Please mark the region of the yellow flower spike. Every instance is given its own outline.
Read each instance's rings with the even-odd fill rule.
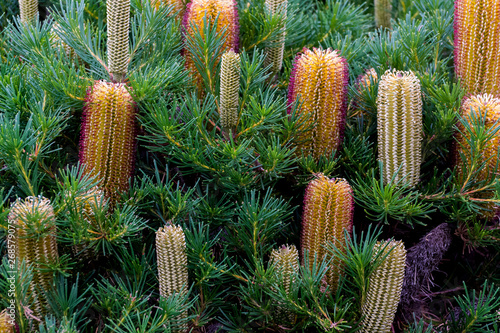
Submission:
[[[16,225],[15,244],[16,258],[20,264],[24,259],[26,265],[32,265],[33,269],[33,278],[29,287],[29,296],[33,302],[32,310],[36,316],[41,318],[46,312],[48,304],[45,294],[45,292],[52,289],[53,277],[53,273],[49,271],[44,271],[49,265],[55,263],[58,258],[58,253],[56,239],[56,229],[54,212],[49,200],[43,197],[34,197],[30,196],[23,200],[19,199],[12,205],[8,218],[10,222]]]
[[[7,308],[1,312],[0,313],[0,333],[15,333],[14,326],[15,325],[11,324],[14,319],[13,318],[9,316]]]
[[[104,192],[105,196],[110,199],[111,208],[119,200],[120,193],[129,189],[129,179],[132,175],[134,166],[135,136],[136,129],[135,118],[135,105],[124,83],[110,83],[98,80],[88,92],[84,108],[82,130],[80,142],[80,162],[86,165],[85,170],[100,179],[100,187]]]
[[[378,27],[391,28],[391,24],[390,19],[391,21],[392,4],[392,0],[374,0],[374,4],[375,24],[378,29]]]
[[[422,103],[420,81],[413,72],[393,71],[388,70],[382,77],[379,84],[377,99],[377,127],[379,160],[383,161],[383,179],[385,184],[389,183],[394,174],[399,171],[394,181],[398,181],[402,178],[413,186],[418,183],[420,174],[422,134],[423,130],[422,117]]]
[[[351,188],[347,181],[343,179],[330,179],[319,173],[316,178],[307,186],[304,201],[304,209],[302,221],[302,233],[301,237],[302,259],[302,263],[305,264],[305,253],[307,249],[310,269],[313,269],[314,259],[316,255],[318,265],[327,256],[328,252],[326,248],[328,242],[335,244],[338,249],[342,250],[346,246],[344,234],[344,229],[351,233],[352,231],[354,202]],[[338,263],[332,262],[326,274],[326,281],[333,292],[337,289],[339,279],[342,268]]]
[[[500,29],[498,28],[500,24],[500,0],[455,0],[454,29],[454,58],[455,72],[456,76],[468,93],[473,95],[477,94],[488,93],[495,95],[500,94],[500,56]]]
[[[299,112],[311,115],[308,119],[306,127],[315,123],[314,127],[299,137],[298,152],[303,152],[307,155],[312,155],[317,161],[323,155],[330,157],[333,150],[339,149],[343,139],[347,105],[347,87],[349,78],[348,67],[345,58],[339,56],[338,52],[330,49],[324,50],[313,48],[313,50],[306,49],[295,58],[289,85],[288,98],[288,104],[292,105],[300,95],[301,107]]]
[[[224,53],[222,59],[220,77],[220,108],[219,106],[221,123],[222,127],[227,131],[236,127],[238,122],[239,89],[240,85],[240,56],[231,50]]]
[[[29,23],[33,22],[33,21],[38,14],[38,0],[19,0],[20,16],[22,24],[23,23]]]
[[[369,282],[366,299],[362,305],[362,314],[363,320],[361,324],[361,332],[366,333],[390,333],[395,314],[400,300],[401,293],[404,277],[406,262],[406,250],[402,241],[388,241],[386,242],[377,242],[374,251],[374,256],[384,248],[383,254],[387,256],[377,268],[372,273],[369,278]],[[387,255],[392,248],[393,250]]]
[[[130,0],[107,0],[106,6],[107,12],[107,44],[108,68],[114,82],[123,82],[127,73],[129,58],[129,35],[130,13]]]
[[[274,43],[279,44],[279,46],[271,47],[266,47],[265,50],[266,57],[265,60],[265,66],[271,65],[271,74],[270,79],[272,80],[278,75],[280,71],[282,66],[285,43],[286,31],[285,32],[285,25],[282,32],[276,40],[272,41]],[[288,0],[266,0],[265,5],[270,14],[275,15],[279,14],[282,18],[283,21],[286,21],[287,14],[287,10]]]

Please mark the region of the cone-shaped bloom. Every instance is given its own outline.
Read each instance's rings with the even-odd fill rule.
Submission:
[[[421,157],[421,145],[423,128],[422,121],[422,104],[420,82],[413,72],[393,71],[387,70],[380,80],[377,99],[377,120],[379,160],[383,161],[383,175],[384,183],[388,183],[397,171],[396,181],[404,177],[406,182],[414,185],[419,181]]]
[[[108,83],[104,81],[96,81],[93,87],[88,90],[84,108],[82,130],[80,142],[80,162],[86,165],[85,170],[100,179],[100,186],[106,197],[110,198],[111,206],[117,201],[121,192],[128,190],[129,180],[133,172],[135,141],[135,107],[132,98],[123,83]]]
[[[18,199],[12,206],[8,218],[10,223],[13,223],[16,227],[15,244],[16,258],[20,263],[24,260],[27,266],[32,264],[33,270],[33,278],[29,287],[29,293],[30,297],[33,301],[33,310],[36,316],[40,317],[45,314],[48,303],[44,293],[52,289],[53,275],[51,271],[44,271],[50,264],[54,264],[58,258],[58,253],[56,239],[56,229],[54,212],[49,200],[43,197],[28,197],[24,200]]]
[[[271,74],[270,78],[273,79],[280,71],[282,66],[285,43],[285,38],[286,34],[285,27],[285,22],[283,22],[283,31],[279,35],[279,37],[275,40],[271,42],[278,45],[271,47],[266,47],[265,52],[266,56],[265,61],[265,66],[271,65]],[[280,15],[283,21],[286,21],[287,14],[287,10],[288,0],[266,0],[265,5],[269,13],[273,15]]]
[[[224,51],[232,50],[237,53],[239,40],[239,21],[237,9],[237,5],[235,0],[192,0],[187,6],[183,21],[184,33],[190,36],[194,36],[195,32],[192,26],[196,26],[203,38],[204,36],[204,17],[206,16],[207,22],[213,23],[218,16],[217,32],[220,33],[225,29],[224,36],[225,39],[223,47]],[[200,92],[203,90],[203,81],[194,63],[192,56],[187,47],[184,49],[185,65],[191,74]]]
[[[316,179],[311,182],[306,189],[304,201],[304,209],[302,223],[301,248],[302,248],[302,262],[304,265],[306,250],[308,256],[310,268],[313,269],[314,258],[316,255],[318,264],[323,260],[328,253],[327,248],[328,242],[332,242],[337,248],[341,250],[345,248],[345,244],[344,229],[351,233],[352,231],[354,203],[351,187],[345,179],[329,179],[322,174],[318,174]],[[338,263],[332,263],[326,275],[326,281],[334,292],[338,285],[339,278],[342,268]]]
[[[484,126],[486,131],[500,124],[500,99],[490,94],[483,94],[468,97],[462,102],[461,114],[464,119],[469,122],[472,129],[473,125],[471,123],[474,119],[478,120],[484,117]],[[486,162],[486,167],[481,169],[477,177],[476,181],[489,181],[500,175],[500,167],[494,172],[496,167],[498,147],[500,146],[500,130],[489,139],[481,152],[482,162]],[[464,182],[471,181],[466,179],[467,175],[464,174],[461,155],[465,156],[468,170],[471,166],[470,154],[468,153],[471,149],[468,141],[470,140],[470,133],[465,129],[463,124],[459,122],[458,127],[459,131],[456,136],[457,142],[458,140],[455,158],[457,162],[458,178],[461,186]],[[494,207],[488,208],[492,211],[484,216],[491,219],[494,215]]]
[[[238,119],[239,91],[240,83],[240,55],[230,50],[222,55],[222,59],[220,77],[220,117],[222,126],[225,130],[237,127]]]
[[[390,28],[391,26],[391,21],[390,23],[391,18],[392,6],[392,0],[374,0],[374,5],[375,23],[376,27],[381,27]]]
[[[107,0],[107,51],[109,71],[112,75],[112,80],[116,82],[123,82],[126,76],[129,60],[129,39],[130,5],[130,0]]]
[[[345,59],[339,56],[338,52],[330,49],[324,50],[314,48],[313,50],[305,49],[295,58],[288,91],[288,102],[290,106],[299,97],[301,104],[300,113],[309,115],[306,126],[310,126],[315,122],[315,126],[299,138],[298,152],[303,151],[305,155],[311,155],[317,160],[323,155],[330,156],[333,150],[338,150],[342,142],[346,116],[347,100],[347,88],[349,76],[347,63]]]
[[[22,24],[23,23],[29,23],[33,21],[38,13],[38,0],[19,0],[20,16]]]
[[[456,76],[468,93],[473,94],[489,93],[495,95],[500,93],[500,42],[500,0],[455,0],[454,29],[454,64]]]
[[[366,298],[362,307],[362,314],[363,318],[361,332],[366,333],[390,333],[392,324],[400,299],[405,270],[406,260],[406,251],[404,245],[401,241],[389,241],[385,242],[378,242],[374,249],[374,254],[378,253],[383,249],[383,256],[387,255],[380,265],[372,273],[369,278],[369,284]],[[393,249],[388,255],[386,254]]]
[[[9,310],[6,309],[1,312],[0,313],[0,333],[15,333],[14,326],[12,323],[15,317],[13,318],[10,316],[10,312],[8,313]],[[14,314],[12,310],[13,315],[15,316],[15,312]]]

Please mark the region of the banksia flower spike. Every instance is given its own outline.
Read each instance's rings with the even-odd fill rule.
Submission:
[[[342,142],[346,115],[347,104],[348,66],[346,60],[338,55],[338,51],[315,49],[311,50],[305,49],[295,59],[290,81],[288,94],[289,112],[293,103],[300,95],[301,106],[300,113],[309,114],[306,127],[314,123],[316,124],[312,129],[308,131],[299,138],[298,150],[303,152],[307,155],[312,155],[317,161],[322,155],[331,156],[333,150],[338,150]]]
[[[294,275],[299,269],[299,257],[297,249],[294,245],[284,245],[277,250],[272,250],[270,257],[270,263],[274,265],[276,273],[279,277],[279,285],[284,287],[287,294],[289,294],[291,285],[296,281]],[[294,322],[293,314],[279,306],[278,309],[277,317]]]
[[[237,9],[237,5],[235,0],[192,0],[187,6],[183,21],[184,31],[184,35],[194,36],[195,32],[192,27],[193,25],[197,27],[200,33],[203,37],[204,17],[206,16],[207,22],[213,23],[218,16],[217,33],[221,33],[225,28],[224,37],[225,39],[223,47],[224,52],[232,49],[236,54],[238,52],[239,38],[239,21]],[[191,74],[200,92],[203,90],[203,80],[194,63],[192,56],[187,47],[184,49],[185,65]]]
[[[84,108],[82,130],[80,142],[80,162],[86,165],[86,171],[100,179],[100,185],[106,197],[110,198],[111,208],[118,198],[121,192],[128,190],[129,180],[133,172],[135,141],[135,107],[131,96],[123,83],[108,83],[104,81],[97,81],[92,88],[88,90]]]
[[[43,197],[28,197],[24,200],[18,199],[12,206],[8,218],[10,222],[16,225],[16,232],[15,243],[16,259],[20,262],[25,261],[26,265],[33,265],[33,277],[29,289],[30,296],[33,301],[33,310],[36,316],[40,317],[44,315],[48,304],[44,292],[52,289],[53,275],[51,271],[43,271],[51,264],[55,263],[58,257],[56,238],[56,230],[54,212],[49,200]]]
[[[484,125],[486,130],[491,129],[493,126],[497,126],[500,121],[500,99],[490,94],[484,94],[467,97],[462,103],[461,114],[466,121],[472,121],[474,113],[476,119],[482,116],[485,121]],[[489,139],[481,153],[482,161],[487,163],[486,168],[482,168],[478,173],[476,181],[489,181],[499,176],[500,168],[496,170],[497,159],[497,152],[500,145],[500,132],[498,132]],[[463,124],[459,122],[458,127],[459,131],[456,137],[458,143],[455,158],[457,162],[458,176],[460,186],[465,182],[469,181],[464,173],[463,167],[461,162],[460,153],[463,153],[466,159],[466,163],[470,169],[472,163],[470,156],[467,152],[471,150],[469,143],[470,137],[470,133],[466,131]],[[492,204],[489,208],[492,213],[486,213],[484,217],[491,218],[495,214]]]
[[[7,311],[7,309],[0,312],[0,333],[15,333],[14,326],[11,321],[15,320],[11,317],[10,317]]]
[[[111,73],[112,79],[115,82],[123,82],[127,73],[127,71],[129,60],[129,33],[130,11],[130,0],[108,0],[106,4],[107,8],[107,51],[109,72]]]
[[[454,28],[454,64],[456,76],[468,93],[473,94],[489,93],[495,95],[500,94],[500,57],[497,56],[500,52],[500,0],[456,0],[455,5]]]
[[[186,6],[183,0],[152,0],[152,4],[156,7],[156,9],[160,8],[160,6],[173,6],[173,13],[177,13],[177,17],[182,18],[184,14]]]
[[[373,250],[376,255],[383,249],[382,257],[387,255],[381,264],[372,273],[369,278],[369,284],[366,297],[362,307],[362,315],[363,319],[361,332],[366,333],[390,333],[392,324],[400,299],[405,270],[406,258],[406,251],[404,245],[401,241],[389,241],[385,242],[378,242]],[[393,249],[388,255],[386,254]]]
[[[174,225],[168,225],[159,229],[156,233],[156,247],[159,285],[160,289],[160,296],[167,297],[175,293],[187,294],[188,290],[188,277],[187,260],[185,236],[182,227]],[[187,313],[180,316],[187,316]],[[188,327],[180,327],[185,329]]]
[[[391,21],[390,23],[391,18],[392,6],[392,0],[374,0],[374,5],[375,23],[376,27],[381,27],[390,28],[391,26]]]
[[[239,88],[240,86],[240,56],[232,50],[224,53],[222,59],[220,77],[220,117],[222,126],[226,132],[236,127],[238,123]]]
[[[328,242],[332,242],[338,249],[342,250],[345,246],[344,229],[351,234],[352,230],[354,202],[351,188],[347,181],[343,179],[330,179],[319,173],[316,178],[307,186],[305,195],[301,241],[302,255],[302,265],[305,261],[306,250],[309,258],[310,269],[312,269],[316,255],[318,264],[324,259],[328,252],[326,248]],[[338,264],[332,262],[330,267],[326,275],[326,281],[334,292],[337,288],[340,274],[342,269]]]
[[[405,181],[414,186],[419,180],[421,157],[421,146],[423,126],[422,121],[422,104],[420,82],[413,72],[393,71],[387,70],[380,80],[377,98],[377,120],[379,160],[383,161],[383,175],[384,183],[388,184],[399,168],[399,172],[395,178],[395,182],[406,176]]]
[[[278,44],[278,46],[266,47],[265,52],[266,56],[265,61],[265,66],[271,65],[271,74],[270,79],[273,80],[277,76],[280,71],[282,66],[285,43],[285,38],[286,34],[285,27],[285,22],[283,22],[283,31],[276,40],[272,41],[273,44]],[[269,13],[273,15],[280,15],[283,21],[286,21],[287,12],[287,8],[288,0],[266,0],[265,5]]]
[[[19,0],[20,16],[22,24],[23,23],[29,23],[33,21],[38,14],[38,0]]]

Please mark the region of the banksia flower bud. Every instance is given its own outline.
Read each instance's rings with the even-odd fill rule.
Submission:
[[[225,40],[223,46],[224,52],[231,49],[236,53],[238,52],[239,32],[239,21],[237,9],[237,5],[235,0],[192,0],[187,6],[183,21],[185,35],[194,36],[195,31],[193,30],[192,25],[196,26],[203,37],[204,25],[204,17],[206,16],[207,22],[213,23],[218,15],[217,34],[225,30],[224,35]],[[186,60],[185,65],[191,74],[200,92],[203,90],[203,80],[194,63],[192,56],[187,48],[184,48],[184,55]]]
[[[0,312],[0,333],[15,333],[14,326],[12,323],[14,319],[8,315],[7,309]]]
[[[461,114],[465,121],[472,121],[473,114],[475,114],[475,118],[484,117],[485,122],[484,125],[486,130],[490,129],[494,126],[498,126],[500,119],[500,99],[490,94],[471,96],[463,101],[462,105]],[[496,175],[493,171],[496,169],[497,159],[497,151],[500,144],[500,132],[498,132],[486,142],[484,148],[481,152],[482,162],[487,162],[486,168],[482,168],[477,175],[477,181],[489,181],[497,177],[500,172],[500,167],[496,171]],[[467,152],[471,150],[468,140],[470,140],[470,133],[466,131],[462,123],[458,123],[458,127],[459,131],[456,137],[458,143],[455,158],[457,162],[458,176],[459,182],[462,184],[467,181],[460,156],[461,152],[465,157],[469,169],[473,165],[470,156]],[[485,217],[491,218],[495,214],[493,205],[488,207],[492,213],[486,213]]]
[[[18,199],[12,206],[8,218],[10,222],[16,225],[15,249],[18,262],[25,261],[26,265],[32,265],[33,269],[33,277],[29,289],[30,296],[33,301],[33,310],[36,316],[40,317],[44,315],[48,303],[44,293],[52,288],[53,276],[52,272],[48,271],[44,271],[50,264],[55,263],[58,257],[56,238],[56,230],[54,212],[49,200],[43,197],[33,197],[29,196],[24,200]]]
[[[273,44],[279,44],[278,46],[270,47],[266,47],[265,52],[266,56],[265,61],[265,66],[271,65],[271,74],[270,79],[272,80],[280,71],[282,66],[286,32],[285,29],[285,24],[287,13],[287,8],[288,0],[266,0],[265,5],[270,14],[275,15],[280,15],[283,21],[283,31],[276,40],[272,41]]]
[[[156,7],[156,9],[160,8],[160,6],[173,6],[173,10],[174,14],[175,12],[177,13],[177,17],[182,18],[184,14],[185,8],[185,4],[183,0],[152,0],[152,4]]]
[[[33,21],[37,15],[38,13],[38,0],[19,0],[20,16],[22,24],[23,23],[29,23]]]
[[[287,294],[290,292],[290,287],[295,281],[294,273],[298,272],[299,268],[299,257],[297,249],[294,245],[284,245],[277,250],[271,250],[270,263],[274,265],[276,273],[279,277],[279,285],[284,287]],[[277,317],[294,322],[293,314],[282,307],[278,305]]]
[[[308,250],[309,265],[312,270],[315,255],[319,264],[328,253],[326,247],[328,242],[332,242],[339,250],[345,249],[345,245],[344,229],[351,233],[352,231],[354,202],[351,188],[347,181],[343,179],[330,179],[319,173],[316,179],[307,186],[304,201],[304,209],[302,223],[302,229],[301,242],[303,265],[305,261],[305,251]],[[333,291],[336,290],[342,268],[338,263],[332,263],[326,275],[326,281]]]
[[[381,27],[390,28],[391,26],[391,21],[390,23],[391,18],[392,6],[392,0],[374,0],[374,5],[375,23],[376,27]]]
[[[288,102],[290,106],[300,95],[301,106],[300,113],[312,115],[307,120],[306,128],[315,122],[315,127],[299,137],[301,142],[298,146],[299,150],[311,155],[317,160],[323,155],[331,156],[333,150],[338,150],[342,142],[346,115],[347,101],[348,68],[346,60],[338,55],[338,51],[315,49],[311,50],[305,49],[295,59],[289,85]]]
[[[500,56],[500,29],[498,28],[500,23],[500,0],[456,0],[455,5],[454,28],[454,64],[456,76],[468,93],[472,94],[489,93],[495,95],[500,94]]]
[[[129,58],[129,31],[130,9],[130,0],[107,0],[107,51],[109,72],[111,73],[113,82],[123,82],[127,73]]]
[[[231,50],[224,53],[222,57],[220,80],[220,116],[222,127],[227,130],[236,127],[238,122],[239,89],[240,85],[240,56]]]
[[[423,126],[422,121],[422,104],[420,82],[413,72],[393,71],[388,70],[382,77],[379,84],[377,99],[377,120],[379,160],[383,161],[383,175],[384,183],[389,183],[394,174],[400,169],[394,180],[398,181],[402,178],[413,186],[419,181],[421,157],[421,146]]]
[[[404,276],[406,261],[406,251],[404,245],[401,241],[389,241],[385,242],[378,242],[374,249],[374,254],[378,253],[383,249],[383,256],[387,256],[380,265],[372,273],[369,278],[369,284],[365,301],[362,305],[362,315],[363,319],[361,332],[366,333],[390,333],[392,324],[400,298]],[[393,249],[388,255],[387,254],[391,249]]]
[[[103,190],[106,197],[110,198],[111,206],[117,201],[121,192],[128,190],[129,179],[133,173],[135,140],[135,110],[134,103],[125,85],[121,83],[108,83],[104,81],[96,81],[93,87],[88,90],[84,108],[82,130],[80,142],[80,162],[86,165],[85,170],[100,179],[100,186]]]
[[[188,290],[188,277],[187,260],[185,236],[182,227],[174,225],[168,225],[159,229],[156,234],[156,242],[157,260],[160,295],[164,297],[168,297],[175,293],[187,294]],[[187,313],[180,316],[186,317]],[[180,327],[185,329],[186,327]]]

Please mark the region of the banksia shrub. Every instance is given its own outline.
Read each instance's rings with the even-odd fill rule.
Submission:
[[[106,4],[107,14],[107,51],[109,72],[111,73],[113,82],[123,82],[126,76],[129,60],[129,32],[130,10],[130,0],[108,0]]]
[[[468,93],[472,94],[489,93],[495,95],[500,94],[500,59],[498,55],[500,52],[500,0],[456,0],[455,5],[454,28],[454,64],[456,76]]]
[[[304,201],[304,209],[302,223],[301,247],[302,249],[302,262],[304,265],[306,252],[309,260],[310,269],[312,269],[315,255],[318,264],[324,259],[328,252],[326,248],[328,242],[332,242],[338,249],[342,250],[345,246],[344,229],[351,233],[352,231],[354,202],[351,188],[347,181],[343,179],[330,179],[320,174],[307,186]],[[332,263],[326,275],[326,281],[334,292],[337,287],[342,267],[337,263]]]
[[[356,94],[354,98],[350,107],[353,111],[351,112],[350,116],[358,116],[361,112],[365,117],[367,114],[364,110],[360,109],[360,105],[365,104],[366,100],[364,91],[370,92],[375,88],[371,85],[374,84],[378,81],[378,75],[374,68],[369,68],[371,69],[366,70],[365,74],[361,74],[357,79],[355,84]]]
[[[374,5],[375,23],[376,27],[381,27],[390,28],[391,26],[391,21],[390,23],[391,18],[392,6],[392,0],[374,0]]]
[[[273,249],[270,256],[270,263],[274,265],[275,271],[279,277],[279,285],[284,287],[287,294],[289,294],[291,285],[295,282],[294,274],[299,271],[299,257],[297,249],[294,245],[284,245],[277,250]],[[279,306],[278,305],[277,317],[283,319],[290,321],[293,321],[293,314]]]
[[[16,254],[16,259],[20,262],[25,261],[26,265],[33,265],[33,277],[29,289],[29,295],[33,302],[32,309],[36,316],[40,317],[46,312],[47,304],[47,300],[44,293],[52,288],[53,276],[52,272],[46,270],[49,266],[57,261],[58,257],[56,238],[56,229],[54,212],[49,200],[43,197],[34,197],[30,196],[24,200],[18,199],[12,206],[8,218],[10,222],[16,226],[15,248]]]
[[[208,22],[213,23],[218,16],[217,33],[221,33],[224,29],[224,39],[223,50],[226,51],[231,49],[235,52],[238,52],[239,31],[239,27],[237,7],[235,0],[194,0],[188,4],[183,20],[184,30],[185,34],[193,37],[195,33],[193,26],[197,28],[200,34],[204,37],[204,16]],[[203,80],[196,67],[192,56],[187,47],[184,50],[185,62],[185,66],[191,74],[198,89],[201,92],[203,88]]]
[[[391,332],[391,328],[400,298],[404,276],[406,259],[406,251],[404,245],[401,241],[388,241],[377,243],[374,249],[374,255],[383,250],[382,258],[387,255],[380,265],[372,273],[369,278],[369,283],[366,297],[362,309],[363,320],[361,324],[362,328],[361,332],[368,333],[387,333]]]
[[[287,8],[288,0],[266,0],[265,5],[269,13],[273,15],[279,15],[283,21],[283,31],[279,34],[279,38],[270,42],[277,45],[276,46],[266,47],[265,52],[266,56],[265,61],[265,66],[271,65],[271,74],[270,78],[271,80],[278,75],[280,71],[282,66],[285,43],[285,39],[286,33],[285,28],[285,24],[287,13]]]
[[[347,86],[349,77],[347,63],[345,59],[339,56],[338,51],[324,50],[313,48],[313,50],[305,49],[295,59],[290,81],[288,95],[288,102],[290,106],[300,95],[301,106],[300,113],[310,115],[307,119],[305,126],[310,126],[315,123],[314,127],[299,137],[298,150],[303,152],[307,155],[312,155],[317,161],[322,156],[331,156],[333,150],[337,150],[342,142],[346,115],[347,101]]]
[[[123,83],[110,83],[103,81],[98,81],[88,90],[83,113],[83,120],[80,144],[80,162],[86,165],[86,172],[90,172],[100,180],[100,186],[112,204],[116,202],[121,192],[126,191],[129,185],[129,179],[133,173],[135,140],[135,109],[133,100]]]
[[[222,127],[227,131],[236,127],[238,122],[239,89],[240,85],[240,55],[231,50],[224,53],[222,57],[220,80],[220,106],[219,111]]]
[[[485,130],[491,129],[493,126],[497,126],[500,119],[500,99],[490,94],[484,94],[467,97],[462,104],[461,115],[467,122],[472,122],[474,118],[477,119],[484,116],[484,121]],[[498,176],[500,170],[496,169],[498,148],[500,145],[500,131],[495,134],[486,142],[485,142],[480,154],[482,159],[479,163],[486,163],[486,167],[479,170],[477,175],[475,181],[484,181],[489,182]],[[470,134],[465,128],[463,124],[459,122],[458,127],[459,131],[456,136],[457,142],[456,156],[459,185],[471,180],[464,172],[462,162],[466,163],[466,168],[470,170],[473,164],[470,154],[471,148],[469,143],[471,139]],[[466,158],[464,162],[460,157],[460,153]],[[491,214],[486,214],[487,217],[492,217]],[[474,124],[470,123],[471,129]]]
[[[187,294],[188,290],[188,277],[187,260],[185,236],[182,227],[174,225],[168,225],[159,229],[156,234],[156,247],[159,285],[160,289],[160,296],[167,297],[175,293]],[[181,316],[186,317],[188,313],[185,313]],[[185,329],[186,327],[180,327]]]
[[[7,309],[0,312],[0,333],[15,333],[14,327],[15,326],[10,323],[14,320],[8,314]]]
[[[23,23],[29,23],[33,21],[38,13],[38,0],[19,0],[20,16],[22,24]]]
[[[377,98],[377,120],[379,160],[383,161],[383,175],[384,183],[389,183],[395,173],[399,170],[395,178],[396,182],[405,176],[405,181],[414,186],[419,180],[421,159],[421,146],[423,126],[422,121],[422,104],[420,82],[413,72],[393,71],[387,70],[380,80]]]

